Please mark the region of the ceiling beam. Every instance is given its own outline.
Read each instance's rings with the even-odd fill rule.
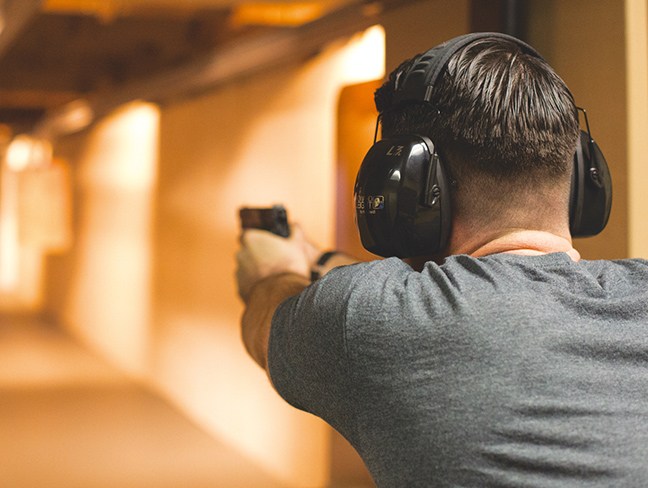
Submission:
[[[315,21],[293,29],[286,29],[241,40],[236,43],[220,49],[197,61],[162,74],[140,81],[127,83],[113,92],[87,97],[88,106],[97,118],[132,100],[143,100],[160,103],[185,97],[232,82],[241,77],[258,73],[268,69],[301,62],[318,52],[333,40],[350,36],[380,22],[381,12],[419,0],[386,0],[370,3],[363,0],[357,1]],[[65,106],[49,113],[34,129],[37,134],[54,138],[65,134],[67,125],[64,120],[69,111]]]
[[[81,97],[81,93],[73,91],[30,89],[6,89],[0,88],[0,106],[3,109],[41,109],[54,108],[70,102]]]
[[[42,0],[6,0],[2,6],[0,13],[2,29],[0,31],[0,59],[4,55],[30,20],[35,17],[41,8]]]
[[[274,12],[281,11],[307,10],[315,8],[330,10],[337,8],[344,4],[350,4],[355,0],[304,0],[297,2],[291,1],[259,2],[239,0],[98,0],[43,0],[43,11],[56,14],[79,15],[92,15],[109,21],[117,17],[135,15],[160,15],[189,16],[200,10],[244,10],[243,16],[252,14],[249,10],[257,12],[257,16],[270,15]]]
[[[44,0],[44,10],[48,12],[68,14],[86,14],[99,15],[112,12],[123,13],[138,12],[154,10],[169,10],[177,12],[182,11],[194,11],[198,9],[221,8],[226,8],[231,6],[236,3],[236,0],[98,0]]]

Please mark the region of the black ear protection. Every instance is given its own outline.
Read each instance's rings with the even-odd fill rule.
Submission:
[[[433,141],[420,135],[410,135],[376,141],[365,156],[357,176],[354,191],[356,218],[362,244],[368,251],[384,257],[397,256],[402,258],[429,255],[442,251],[447,245],[451,227],[451,205],[450,201],[451,181]],[[580,109],[585,116],[587,132],[581,131],[580,141],[575,151],[570,200],[570,230],[573,237],[588,237],[600,233],[607,223],[611,211],[612,189],[609,169],[601,151],[591,135],[585,111]],[[518,44],[524,52],[543,59],[532,47],[514,37],[499,33],[472,33],[454,38],[416,57],[408,67],[396,74],[396,85],[391,107],[414,102],[430,102],[434,86],[452,55],[465,46],[480,38],[495,37],[506,39]]]
[[[607,163],[599,147],[591,136],[589,125],[586,112],[579,108],[583,112],[586,124],[587,132],[581,130],[579,143],[574,156],[570,200],[570,232],[573,237],[589,237],[600,233],[605,227],[610,216],[612,201],[612,181]]]

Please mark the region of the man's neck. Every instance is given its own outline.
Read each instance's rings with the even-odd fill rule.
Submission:
[[[568,254],[572,260],[576,261],[580,260],[580,255],[577,250],[573,248],[571,239],[568,232],[562,233],[554,233],[545,231],[518,229],[507,229],[487,235],[478,234],[466,239],[453,238],[448,255],[467,254],[476,257],[499,253],[509,253],[525,255],[537,255],[561,252]]]

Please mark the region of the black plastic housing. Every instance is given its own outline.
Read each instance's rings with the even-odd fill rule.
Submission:
[[[365,157],[358,173],[354,190],[356,221],[363,246],[370,252],[384,257],[395,256],[403,258],[429,255],[437,252],[445,246],[449,234],[450,218],[450,208],[449,193],[444,170],[431,142],[427,138],[416,136],[382,140],[373,145]]]

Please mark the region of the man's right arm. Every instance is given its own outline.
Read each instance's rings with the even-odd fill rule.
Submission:
[[[259,365],[268,371],[267,356],[270,332],[273,315],[279,305],[285,300],[300,293],[309,285],[310,281],[300,274],[288,272],[269,276],[254,285],[245,299],[246,307],[242,319],[242,333],[243,341],[248,352]],[[319,275],[323,276],[335,267],[357,263],[356,259],[344,254],[336,252],[325,264],[319,267]]]
[[[285,300],[300,293],[310,284],[309,271],[317,271],[318,276],[323,276],[335,267],[358,262],[353,258],[338,252],[321,254],[317,248],[308,242],[300,228],[294,226],[290,238],[279,237],[266,231],[254,230],[244,230],[241,239],[241,248],[237,254],[237,270],[236,275],[240,295],[245,303],[245,310],[242,319],[242,338],[248,352],[259,365],[267,371],[267,360],[269,339],[272,319],[277,307]],[[327,257],[320,264],[321,256]]]
[[[242,319],[242,336],[244,344],[248,352],[257,363],[268,372],[268,345],[273,315],[279,305],[285,300],[302,292],[309,282],[305,277],[295,273],[282,273],[270,276],[256,283],[252,288],[246,298],[246,307]]]

